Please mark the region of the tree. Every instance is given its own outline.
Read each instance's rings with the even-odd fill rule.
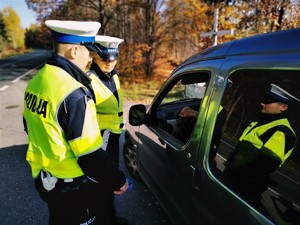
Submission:
[[[9,8],[5,8],[2,10],[3,22],[5,31],[8,43],[8,48],[11,48],[17,50],[22,50],[25,48],[24,39],[24,34],[25,32],[23,28],[21,27],[20,20],[19,16],[17,14],[12,8],[8,7]]]
[[[92,20],[97,21],[101,23],[101,25],[99,33],[102,34],[106,33],[106,28],[108,25],[121,11],[120,11],[123,4],[123,0],[46,0],[42,1],[36,0],[25,0],[26,3],[29,9],[31,9],[36,12],[38,16],[37,19],[38,21],[42,22],[47,19],[77,20],[83,20],[87,21]]]
[[[144,47],[142,50],[142,54],[143,58],[142,62],[142,66],[144,70],[145,77],[148,79],[152,79],[155,69],[155,63],[161,56],[157,54],[163,42],[164,35],[167,35],[170,30],[166,29],[166,24],[162,23],[162,14],[164,5],[164,1],[156,0],[142,0],[144,1],[132,2],[131,7],[134,3],[134,7],[138,7],[139,10],[133,14],[135,21],[132,20],[131,26],[133,26],[134,34],[134,39],[136,43],[140,43]]]
[[[41,23],[41,30],[45,27],[43,23],[46,19],[79,20],[92,20],[101,22],[100,34],[120,37],[125,40],[120,47],[121,54],[119,61],[121,74],[123,71],[129,75],[140,73],[150,80],[161,60],[168,60],[175,65],[195,53],[212,45],[212,37],[201,38],[199,34],[213,30],[214,13],[215,9],[219,8],[218,30],[236,29],[235,35],[226,35],[218,37],[218,44],[228,41],[256,34],[299,27],[300,20],[299,11],[299,0],[222,0],[100,0],[25,0],[29,8],[36,12]],[[44,29],[41,34],[46,34],[50,29]]]
[[[221,30],[234,29],[235,24],[231,18],[237,17],[233,6],[227,4],[228,1],[207,1],[185,0],[177,0],[173,1],[167,1],[168,18],[165,20],[173,25],[169,27],[173,30],[171,33],[173,38],[168,41],[169,49],[172,49],[175,58],[181,61],[201,50],[211,46],[212,44],[212,37],[201,38],[199,34],[213,31],[214,12],[216,8],[219,8],[219,12],[218,29]],[[235,38],[233,35],[227,35],[218,38],[218,43],[229,41]]]
[[[52,48],[51,33],[49,29],[45,27],[45,24],[38,25],[34,24],[31,24],[29,28],[26,29],[25,36],[25,43],[27,48]]]
[[[107,34],[106,29],[109,23],[114,21],[116,18],[121,12],[121,8],[123,5],[123,0],[74,0],[74,2],[82,7],[91,11],[94,11],[93,15],[96,15],[97,21],[99,21],[101,24],[100,30],[100,34]]]
[[[300,5],[299,0],[281,0],[283,1],[275,0],[257,0],[255,1],[236,1],[235,6],[240,13],[239,21],[237,28],[243,36],[249,36],[262,33],[266,33],[271,32],[288,29],[299,27],[300,11]]]
[[[43,22],[46,19],[50,17],[51,13],[56,12],[54,11],[59,11],[60,9],[68,0],[42,0],[44,1],[38,0],[25,0],[26,3],[29,9],[34,10],[32,11],[36,12],[37,17],[37,21]],[[67,14],[65,18],[69,17],[68,16]]]
[[[3,16],[3,14],[0,10],[0,52],[3,52],[8,41],[8,38],[6,32]]]
[[[29,29],[27,28],[26,27],[25,36],[25,44],[27,48],[32,48],[36,47],[35,44],[37,39],[36,35],[37,37],[37,26],[35,25],[30,25]]]

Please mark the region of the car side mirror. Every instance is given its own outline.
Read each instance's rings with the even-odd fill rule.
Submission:
[[[145,105],[141,104],[137,104],[139,105],[135,105],[131,106],[130,110],[129,111],[129,121],[130,125],[134,126],[138,126],[142,125],[145,121],[146,115],[146,109]]]

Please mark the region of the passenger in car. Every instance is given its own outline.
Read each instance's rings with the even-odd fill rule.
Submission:
[[[226,163],[226,172],[228,176],[229,185],[240,195],[251,203],[256,205],[260,203],[262,194],[268,187],[271,183],[270,174],[283,164],[293,151],[296,143],[296,135],[288,120],[288,113],[292,105],[300,102],[300,100],[275,84],[271,84],[271,88],[264,99],[261,104],[261,111],[258,120],[251,123],[244,131],[241,136],[234,152],[229,158]]]

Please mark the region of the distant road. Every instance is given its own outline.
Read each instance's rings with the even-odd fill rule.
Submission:
[[[25,76],[31,73],[33,73],[42,66],[51,55],[51,50],[40,49],[36,49],[32,51],[32,52],[21,55],[0,60],[0,91],[7,88],[12,82],[16,82],[19,79],[25,78]]]
[[[25,159],[27,146],[27,136],[23,129],[22,118],[24,91],[29,80],[47,60],[51,54],[51,51],[41,50],[36,50],[27,54],[2,60],[0,58],[0,182],[0,216],[1,220],[0,224],[11,225],[47,225],[48,215],[47,207],[45,203],[41,201],[35,189],[29,166]],[[130,225],[169,225],[171,224],[157,201],[147,188],[141,183],[134,182],[134,189],[121,196],[117,196],[115,200],[117,211],[120,215],[127,217]],[[125,100],[124,115],[126,117],[129,107],[135,103],[126,101]],[[120,158],[120,167],[128,177],[129,176],[122,158]],[[124,142],[124,134],[122,137],[120,145]]]

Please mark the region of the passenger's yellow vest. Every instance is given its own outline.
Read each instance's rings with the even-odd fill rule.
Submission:
[[[239,140],[238,149],[241,150],[237,154],[234,161],[233,160],[232,168],[235,168],[241,165],[245,164],[255,158],[260,153],[256,151],[261,151],[265,154],[280,161],[282,165],[286,159],[290,156],[294,148],[294,146],[285,153],[285,142],[286,142],[284,133],[280,131],[276,131],[269,140],[264,144],[260,138],[260,136],[268,130],[274,127],[279,126],[286,126],[296,136],[289,122],[286,118],[276,120],[266,124],[253,128],[258,122],[252,122],[244,131]]]
[[[119,81],[118,76],[114,75],[113,77],[116,87],[118,93],[119,101],[117,100],[115,96],[101,81],[94,73],[89,73],[89,75],[92,80],[92,86],[94,90],[96,100],[96,104],[97,118],[100,130],[108,130],[116,134],[121,134],[122,130],[121,124],[123,124],[123,95],[121,90]]]
[[[32,176],[36,179],[41,169],[48,171],[54,176],[61,178],[74,178],[84,175],[77,162],[77,157],[90,153],[100,148],[103,141],[99,131],[96,116],[94,101],[87,101],[85,121],[81,137],[74,140],[67,141],[64,132],[61,128],[58,123],[57,115],[59,107],[67,95],[79,88],[86,88],[78,82],[62,69],[58,67],[46,64],[36,76],[32,78],[27,87],[25,93],[24,110],[23,115],[25,119],[28,130],[28,148],[26,158],[30,165],[32,170]],[[92,118],[87,120],[86,118]]]

